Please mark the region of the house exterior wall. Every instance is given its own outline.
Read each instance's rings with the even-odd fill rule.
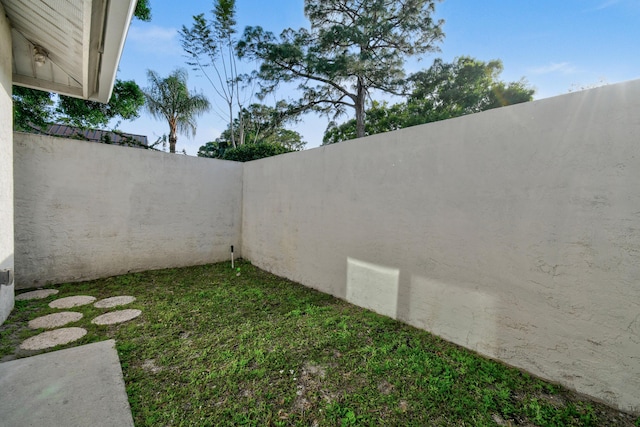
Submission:
[[[229,259],[230,244],[240,250],[241,203],[242,193],[242,164],[226,161],[196,158],[31,134],[15,133],[15,139],[16,287],[20,289],[46,284],[85,280],[137,271],[202,264]]]
[[[14,215],[13,208],[14,204],[13,197],[13,139],[12,122],[13,118],[11,92],[12,94],[12,69],[11,65],[12,47],[10,27],[3,7],[0,2],[0,270],[14,269]],[[0,285],[0,325],[5,321],[14,305],[14,283]]]
[[[640,413],[640,190],[640,80],[505,108],[244,164],[242,255],[264,269],[424,329],[463,346],[629,410]]]

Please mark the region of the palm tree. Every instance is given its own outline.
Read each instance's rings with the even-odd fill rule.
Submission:
[[[167,120],[170,128],[169,135],[169,141],[170,153],[174,153],[177,140],[177,133],[195,136],[196,130],[196,117],[210,110],[210,103],[203,94],[190,94],[187,85],[187,72],[183,69],[176,69],[167,78],[162,78],[155,72],[147,69],[147,74],[150,87],[144,90],[146,101],[145,107],[153,117],[160,120]]]

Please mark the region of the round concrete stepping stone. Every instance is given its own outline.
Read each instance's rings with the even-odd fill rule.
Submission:
[[[56,295],[59,291],[54,289],[42,289],[23,293],[15,296],[15,300],[24,300],[43,299],[51,295]]]
[[[20,346],[21,349],[26,350],[41,350],[72,342],[81,338],[88,333],[85,329],[76,327],[65,328],[48,331],[27,339]]]
[[[83,313],[73,312],[61,312],[39,317],[28,322],[29,328],[33,329],[37,329],[41,328],[48,329],[56,328],[79,320],[83,317]]]
[[[84,296],[74,296],[62,298],[53,301],[49,303],[49,307],[54,308],[70,308],[85,305],[94,302],[97,298],[90,296]]]
[[[136,300],[136,298],[132,296],[117,296],[113,297],[100,300],[94,303],[94,307],[99,308],[110,308],[114,307],[128,304]]]
[[[124,310],[119,310],[101,315],[93,319],[92,322],[93,324],[102,325],[116,324],[128,321],[137,317],[141,314],[141,310],[133,309],[126,309]]]

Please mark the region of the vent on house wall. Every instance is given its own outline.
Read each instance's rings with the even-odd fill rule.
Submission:
[[[13,270],[9,269],[5,269],[7,270],[0,270],[0,285],[11,285],[13,282]]]

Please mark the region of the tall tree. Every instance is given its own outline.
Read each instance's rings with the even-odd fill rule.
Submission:
[[[118,119],[131,120],[139,117],[139,112],[144,103],[144,95],[138,85],[133,81],[126,81],[116,80],[111,98],[107,104],[74,98],[62,95],[58,96],[51,93],[17,86],[13,86],[14,126],[14,130],[31,132],[34,126],[43,130],[48,124],[61,122],[82,128],[105,128],[112,119]]]
[[[499,79],[503,66],[501,61],[497,60],[486,62],[468,57],[460,57],[450,63],[446,63],[440,59],[436,59],[430,68],[412,75],[409,79],[412,87],[412,91],[406,102],[391,105],[375,103],[367,113],[368,117],[365,133],[370,135],[482,111],[502,106],[531,101],[535,91],[523,80],[507,83]],[[331,122],[323,138],[323,144],[330,144],[357,137],[355,119],[340,125]]]
[[[170,153],[175,153],[178,133],[195,136],[196,130],[196,117],[210,110],[210,102],[201,94],[191,94],[187,87],[187,72],[183,69],[177,69],[167,77],[163,78],[153,71],[148,69],[147,74],[150,86],[144,90],[146,101],[146,109],[154,118],[167,121],[169,125],[169,141]]]
[[[287,117],[283,115],[279,105],[272,107],[261,104],[253,104],[242,110],[242,121],[245,134],[246,145],[259,144],[265,144],[284,147],[287,151],[295,151],[302,150],[306,144],[298,132],[288,129],[284,125]],[[228,126],[215,141],[208,142],[199,148],[198,157],[224,158],[226,151],[235,148],[240,149],[241,146],[233,147],[232,142],[232,133],[238,135],[241,121],[239,117],[233,122],[233,127]]]
[[[423,111],[430,114],[430,121],[445,119],[507,105],[530,101],[535,91],[527,86],[525,81],[507,83],[500,81],[499,77],[503,70],[503,64],[499,59],[486,62],[463,55],[451,63],[446,63],[440,59],[436,59],[430,68],[412,75],[410,79],[413,89],[408,101],[421,106]]]
[[[235,0],[214,0],[213,19],[208,21],[203,14],[194,16],[191,29],[183,26],[179,33],[181,38],[183,49],[191,59],[186,63],[202,73],[209,82],[220,99],[225,103],[227,120],[230,126],[238,116],[238,134],[231,133],[231,143],[233,147],[244,143],[244,129],[242,115],[237,116],[238,112],[243,110],[243,91],[241,85],[242,77],[239,73],[236,49],[236,37]]]
[[[396,94],[402,90],[404,75],[403,64],[408,57],[438,51],[437,44],[443,39],[442,20],[433,20],[436,0],[305,0],[305,13],[311,24],[311,29],[285,30],[279,38],[259,27],[247,27],[238,46],[241,56],[262,61],[258,76],[266,83],[262,92],[269,92],[282,82],[297,82],[302,93],[301,99],[291,106],[291,113],[297,113],[312,110],[338,115],[348,108],[354,108],[358,138],[365,135],[365,106],[368,95],[373,89]]]

